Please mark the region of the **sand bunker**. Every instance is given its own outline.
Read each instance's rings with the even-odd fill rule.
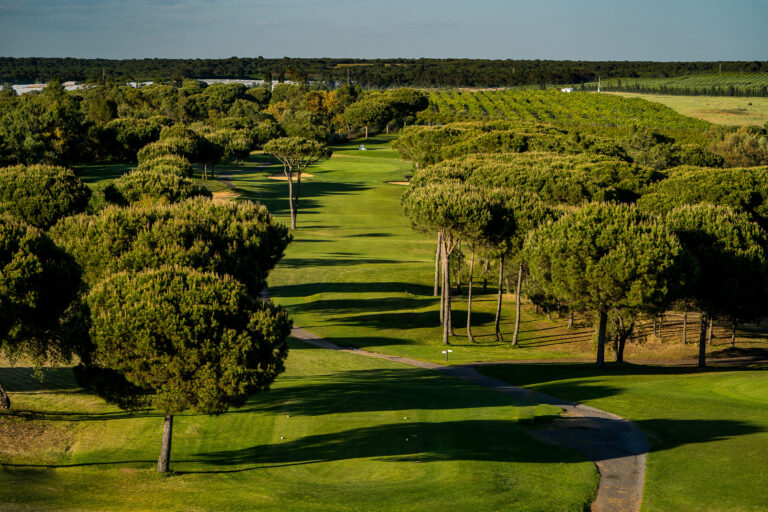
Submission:
[[[410,182],[408,181],[388,181],[385,183],[396,185],[406,186],[410,185]]]
[[[288,179],[286,176],[281,174],[282,175],[277,175],[269,176],[269,179],[277,180],[282,181],[287,181]],[[314,175],[307,173],[302,173],[301,176],[302,179],[307,178],[313,177]],[[296,178],[296,176],[293,177]]]

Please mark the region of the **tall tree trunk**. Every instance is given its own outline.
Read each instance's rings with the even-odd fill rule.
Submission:
[[[498,290],[497,306],[496,310],[495,325],[494,325],[497,338],[498,342],[503,342],[503,337],[501,333],[500,326],[500,322],[503,288],[502,290],[503,279],[504,255],[502,255],[499,260]]]
[[[440,273],[440,260],[441,254],[442,234],[438,233],[436,253],[435,256],[435,265],[434,288],[433,295],[438,296],[439,281]]]
[[[7,410],[11,408],[11,401],[9,397],[0,384],[0,410]]]
[[[596,366],[601,369],[604,365],[605,343],[607,320],[607,312],[603,311],[600,311],[598,325],[596,332],[597,340],[597,347]]]
[[[297,216],[299,208],[300,194],[301,179],[301,175],[302,171],[300,170],[296,176],[297,178],[295,191],[294,196],[294,205],[295,215]]]
[[[568,330],[573,329],[574,321],[574,314],[573,309],[569,309],[569,311],[567,323],[567,328],[570,329]]]
[[[456,287],[458,296],[462,295],[461,269],[462,264],[461,249],[461,241],[459,240],[457,247],[458,251],[456,261]]]
[[[623,320],[619,317],[619,326],[618,341],[618,345],[616,349],[616,362],[620,363],[624,363],[624,351],[627,339],[631,336],[634,326],[634,322],[630,324],[628,328],[625,331]]]
[[[683,319],[683,343],[687,345],[687,317],[688,313],[687,309],[684,310]]]
[[[735,349],[735,345],[737,326],[737,321],[734,320],[732,323],[731,344],[731,348]]]
[[[166,414],[164,418],[163,432],[161,449],[156,470],[161,473],[168,473],[169,471],[171,447],[172,438],[173,416]]]
[[[713,315],[709,315],[708,321],[707,332],[707,343],[710,347],[712,346],[713,332]]]
[[[443,317],[442,321],[443,329],[443,343],[447,345],[449,342],[450,329],[449,325],[451,320],[450,315],[450,295],[449,264],[449,254],[447,249],[448,243],[445,236],[443,237],[442,244],[442,293],[444,298],[443,301]]]
[[[296,214],[294,206],[293,183],[293,172],[288,170],[284,165],[284,173],[288,181],[289,191],[289,204],[291,223],[291,229],[294,230],[296,229]]]
[[[485,258],[483,268],[483,282],[482,293],[485,294],[487,293],[488,278],[489,266],[489,260]]]
[[[475,256],[475,252],[474,248],[472,248],[470,260],[468,287],[467,312],[467,332],[468,338],[470,342],[474,342],[474,341],[471,329],[471,312],[472,302],[473,280],[473,271]]]
[[[368,127],[366,124],[365,129],[365,140],[368,140]]]
[[[706,312],[702,311],[701,314],[700,326],[699,349],[698,366],[702,368],[706,367],[706,345],[708,320],[708,316]]]
[[[513,333],[512,346],[516,346],[518,342],[521,312],[521,288],[522,284],[523,264],[519,262],[518,271],[517,282],[515,292],[515,310],[516,312],[514,329]]]

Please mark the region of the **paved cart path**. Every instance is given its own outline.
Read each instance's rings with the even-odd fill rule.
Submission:
[[[573,449],[585,455],[597,465],[600,475],[598,494],[591,507],[592,512],[639,512],[642,499],[646,457],[648,447],[642,432],[631,422],[613,414],[584,405],[570,402],[535,391],[512,385],[483,375],[471,366],[447,366],[414,359],[370,352],[363,350],[344,348],[323,339],[304,329],[294,328],[291,335],[295,338],[318,347],[387,360],[421,368],[433,370],[511,395],[519,401],[555,405],[565,412],[547,428],[529,431],[534,436],[543,441]]]

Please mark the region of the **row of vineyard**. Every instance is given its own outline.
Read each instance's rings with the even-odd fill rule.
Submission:
[[[601,81],[601,90],[609,91],[677,95],[733,96],[748,97],[768,97],[768,73],[723,73],[717,74],[693,75],[664,78],[643,78],[607,79]],[[597,90],[598,82],[589,82],[581,85],[580,90]]]
[[[666,130],[706,130],[709,123],[680,115],[663,105],[638,99],[631,99],[614,96],[575,92],[565,93],[558,91],[512,90],[494,90],[490,91],[437,91],[430,94],[430,105],[426,110],[418,114],[417,121],[422,124],[441,124],[465,120],[506,120],[577,126],[635,126],[653,129],[662,127]]]

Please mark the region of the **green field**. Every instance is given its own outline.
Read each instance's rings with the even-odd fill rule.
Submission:
[[[626,97],[634,97],[663,104],[684,115],[704,120],[712,123],[728,125],[755,125],[762,126],[768,123],[768,98],[708,96],[687,96],[615,92],[614,94]]]
[[[162,416],[154,413],[125,413],[76,388],[69,368],[50,373],[42,384],[25,369],[2,368],[0,378],[14,396],[16,416],[0,418],[0,488],[0,510],[306,510],[427,511],[450,502],[452,510],[581,510],[593,497],[598,479],[594,466],[575,453],[542,444],[526,434],[525,429],[556,411],[555,407],[518,405],[505,395],[466,384],[457,379],[388,362],[314,348],[295,342],[288,358],[288,370],[267,394],[254,396],[245,406],[217,417],[188,414],[176,416],[171,477],[157,476],[154,466],[159,447]]]
[[[768,509],[768,464],[768,373],[764,369],[752,371],[717,371],[703,372],[681,368],[627,366],[599,372],[590,365],[497,365],[481,367],[481,372],[489,376],[610,411],[633,421],[644,431],[651,447],[647,463],[643,511],[747,511]]]

